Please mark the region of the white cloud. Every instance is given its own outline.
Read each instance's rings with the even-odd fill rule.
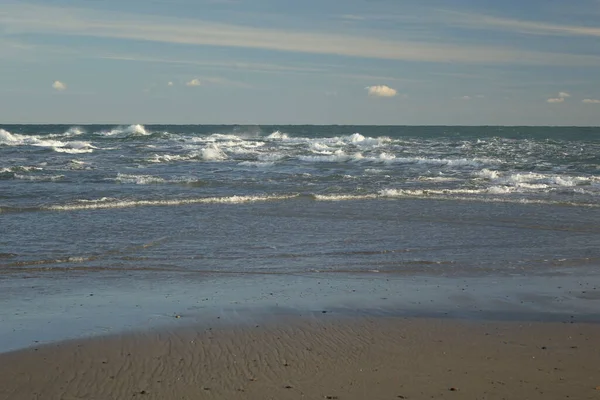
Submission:
[[[220,46],[318,54],[327,54],[366,58],[436,62],[448,62],[498,64],[502,63],[536,65],[569,65],[600,66],[600,57],[596,55],[569,55],[486,45],[452,44],[447,42],[417,41],[386,39],[375,37],[312,31],[295,31],[288,29],[262,28],[212,22],[193,19],[142,15],[63,7],[19,3],[3,4],[3,11],[0,15],[0,24],[6,34],[49,34],[79,36],[210,46]]]
[[[600,100],[598,99],[585,99],[581,101],[583,102],[581,103],[592,104],[600,104]]]
[[[472,97],[468,95],[463,96],[459,97],[459,99],[466,100],[471,100]]]
[[[53,82],[52,86],[55,90],[59,91],[63,91],[67,89],[67,88],[66,84],[60,81],[57,80]]]
[[[199,79],[195,78],[186,83],[186,86],[193,87],[202,85]]]
[[[397,90],[396,90],[385,85],[374,85],[376,86],[372,86],[366,87],[369,96],[382,97],[393,97],[397,95]]]
[[[569,93],[565,92],[559,92],[557,97],[555,98],[551,98],[547,99],[547,103],[555,104],[560,103],[564,103],[567,98],[571,97],[571,95]]]
[[[172,81],[170,81],[166,84],[169,86],[173,86],[174,85]]]

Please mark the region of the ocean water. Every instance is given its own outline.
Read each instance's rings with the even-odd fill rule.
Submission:
[[[419,277],[446,278],[560,276],[596,273],[600,266],[600,128],[552,127],[266,126],[112,126],[4,125],[0,127],[0,287],[0,302],[23,305],[23,299],[43,299],[51,286],[59,299],[101,280],[107,289],[138,290],[142,280],[162,281],[171,288],[193,282],[199,294],[208,280],[226,293],[228,282],[265,287],[264,277],[271,277],[293,294],[295,279],[360,279],[371,282]],[[6,312],[0,319],[14,325],[19,318]]]

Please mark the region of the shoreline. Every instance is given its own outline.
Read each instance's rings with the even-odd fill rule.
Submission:
[[[68,341],[0,354],[0,398],[20,399],[39,398],[65,398],[109,399],[115,398],[170,399],[193,398],[288,399],[301,398],[318,399],[469,398],[501,399],[506,398],[569,398],[578,399],[597,398],[600,372],[600,325],[582,323],[529,322],[497,322],[430,318],[374,317],[340,317],[328,314],[299,317],[276,316],[265,324],[229,326],[189,326]]]
[[[379,274],[372,277],[345,275],[311,277],[290,275],[272,276],[213,277],[153,275],[149,277],[137,274],[116,279],[110,276],[69,274],[58,279],[35,278],[0,280],[0,353],[29,347],[35,345],[73,339],[156,329],[177,329],[185,325],[203,326],[219,320],[232,326],[273,321],[272,315],[283,316],[319,315],[324,310],[335,316],[347,318],[382,317],[416,317],[452,319],[509,321],[600,322],[598,307],[600,299],[600,275],[588,271],[559,276],[473,277],[454,278],[429,276],[401,277]]]

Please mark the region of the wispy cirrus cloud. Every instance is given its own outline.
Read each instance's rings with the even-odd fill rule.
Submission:
[[[600,99],[584,99],[583,98],[582,103],[589,104],[600,104]]]
[[[83,9],[45,6],[9,2],[0,13],[0,23],[8,35],[46,34],[119,39],[206,46],[218,46],[306,53],[338,55],[353,57],[412,61],[502,64],[555,65],[569,66],[574,65],[600,66],[600,57],[596,55],[567,55],[548,52],[530,51],[504,46],[482,46],[451,44],[442,42],[398,40],[336,33],[253,27],[192,19],[142,15]]]
[[[569,25],[537,21],[497,17],[484,14],[460,12],[447,10],[436,10],[443,17],[441,22],[453,26],[467,28],[491,30],[500,30],[527,34],[540,35],[567,36],[583,36],[600,37],[600,27],[594,26],[589,26]]]

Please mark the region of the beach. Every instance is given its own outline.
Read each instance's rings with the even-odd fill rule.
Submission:
[[[56,343],[0,355],[0,399],[233,399],[512,399],[597,399],[600,380],[600,325],[581,323],[459,321],[443,319],[381,317],[341,318],[319,314],[268,322],[264,325],[196,329],[190,327]]]

